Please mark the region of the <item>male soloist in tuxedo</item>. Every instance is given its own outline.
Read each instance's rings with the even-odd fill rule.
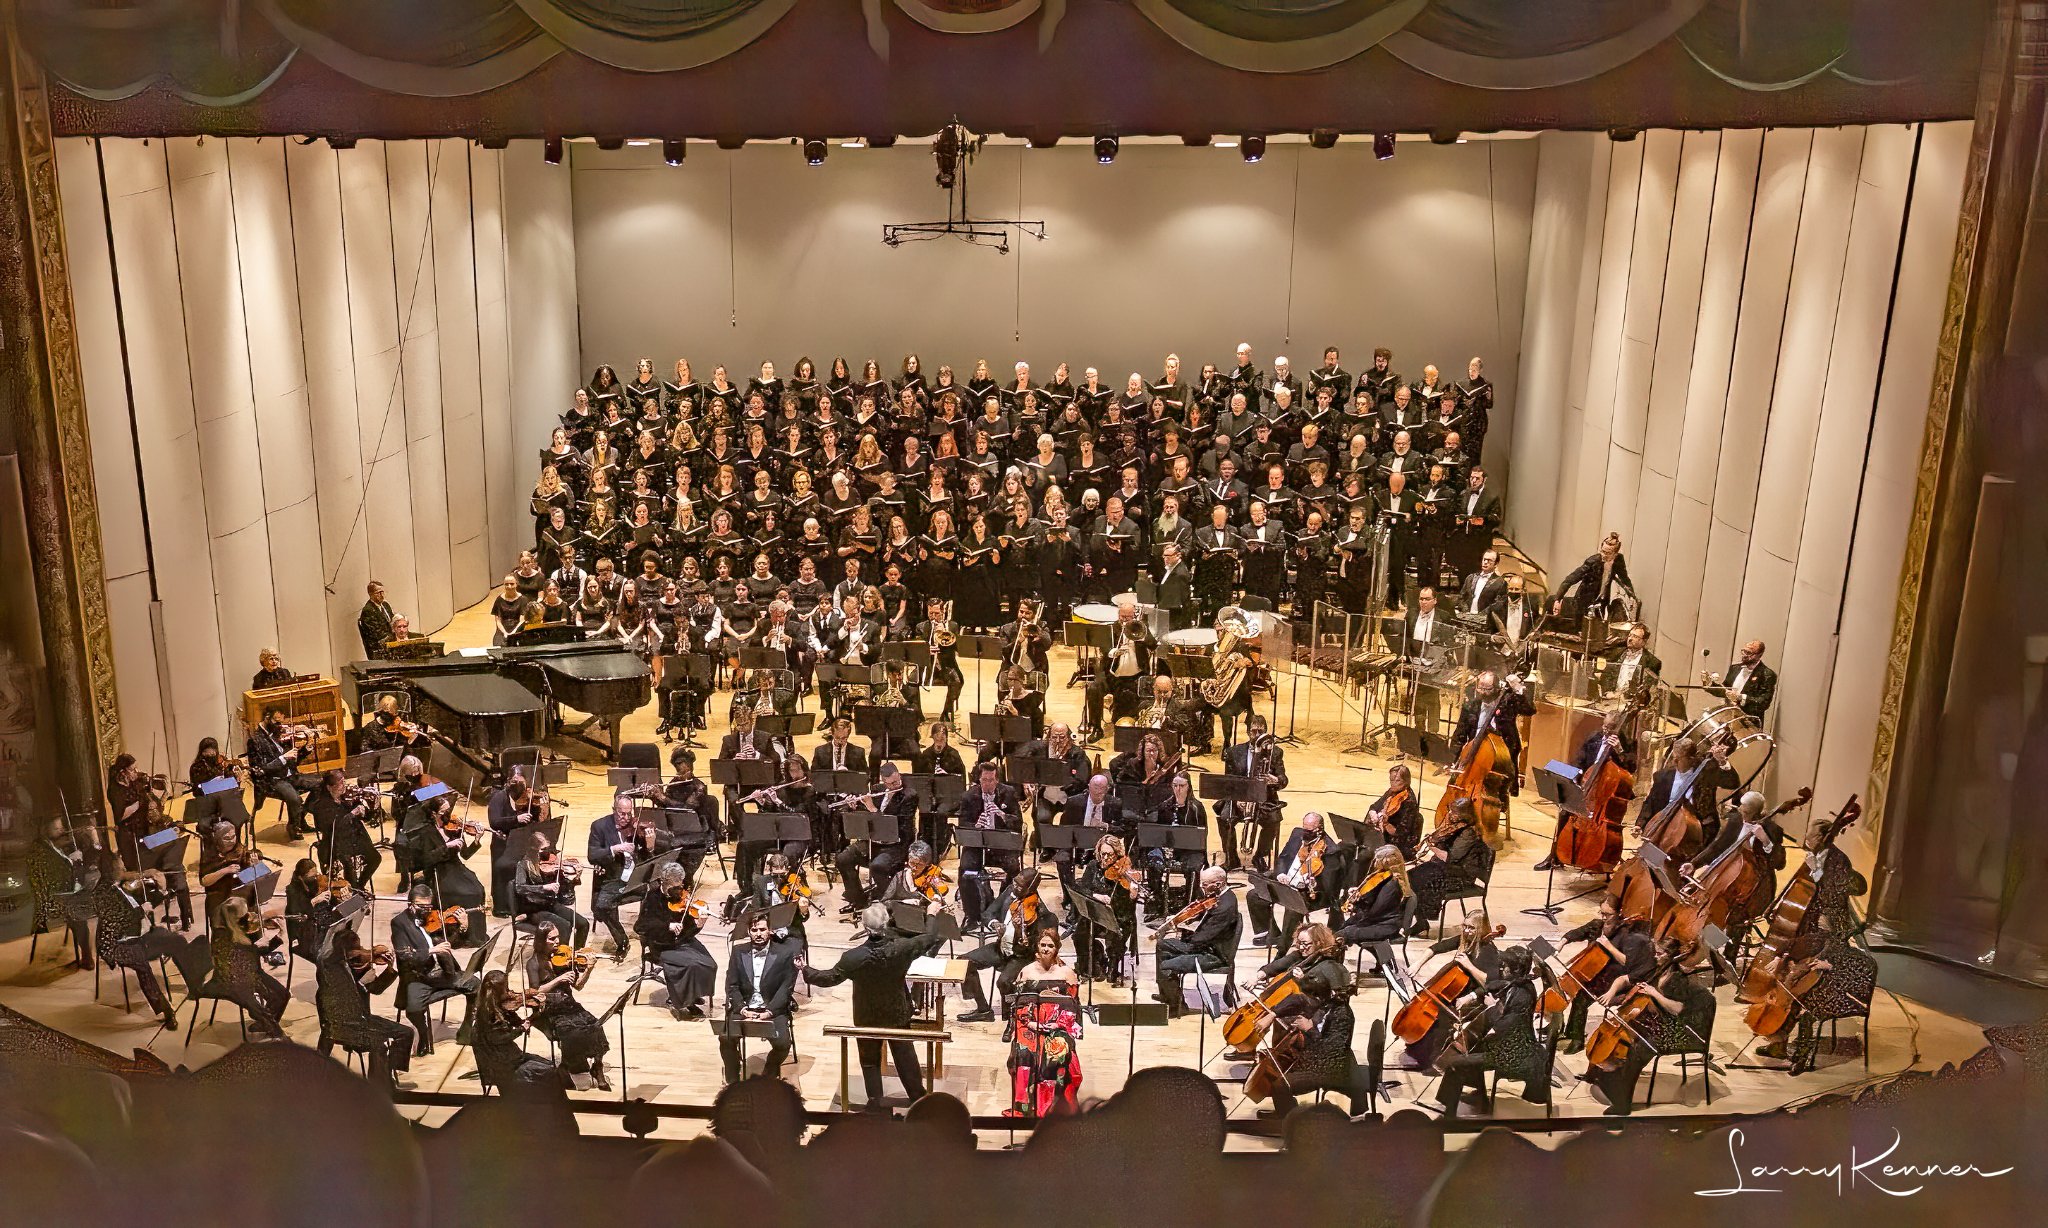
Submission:
[[[797,976],[794,946],[773,942],[766,911],[755,911],[747,917],[747,944],[732,951],[726,977],[726,1015],[728,1020],[760,1021],[770,1024],[763,1076],[776,1079],[791,1048],[791,1017],[793,1010],[793,991]],[[738,1036],[722,1035],[719,1042],[725,1083],[737,1082],[742,1076],[741,1041]]]

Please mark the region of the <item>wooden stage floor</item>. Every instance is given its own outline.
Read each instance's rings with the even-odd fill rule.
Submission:
[[[1818,1069],[1796,1079],[1781,1071],[1749,1069],[1753,1046],[1730,987],[1719,990],[1711,1106],[1697,1076],[1682,1086],[1670,1069],[1657,1081],[1655,1105],[1637,1113],[1758,1112],[1915,1068],[1933,1069],[1981,1049],[1982,1031],[1962,1020],[1895,998],[1880,988],[1870,1021],[1868,1073],[1854,1043],[1858,1027],[1843,1025],[1844,1053],[1823,1051]],[[119,983],[109,971],[95,1001],[93,973],[63,971],[64,941],[46,936],[32,965],[26,938],[0,947],[0,1003],[120,1055],[146,1045],[171,1065],[205,1065],[239,1040],[231,1006],[211,1026],[202,1020],[195,1035],[161,1034],[138,997],[134,1014],[123,1010]],[[1276,731],[1303,739],[1287,749],[1289,828],[1307,810],[1333,809],[1356,817],[1384,787],[1390,758],[1356,750],[1362,720],[1356,702],[1304,674],[1297,685],[1281,674]],[[665,1102],[710,1104],[720,1088],[721,1070],[715,1040],[705,1024],[673,1021],[657,980],[625,1014],[626,1094]],[[1547,877],[1531,869],[1544,855],[1555,818],[1547,806],[1517,798],[1491,888],[1490,914],[1514,942],[1557,933],[1593,915],[1595,896],[1567,902],[1554,924],[1521,911],[1544,902]],[[960,1097],[976,1115],[999,1113],[1010,1105],[1001,1024],[959,1024],[957,997],[947,1003],[952,1043],[936,1088]],[[850,987],[815,992],[795,1016],[796,1056],[783,1069],[812,1109],[838,1108],[839,1044],[822,1033],[825,1025],[850,1023]],[[1214,1023],[1204,1029],[1193,1016],[1135,1035],[1136,1066],[1198,1066],[1226,1076]],[[563,846],[580,854],[589,824],[610,802],[601,757],[582,742],[558,741],[555,750],[575,757],[570,785],[552,792],[568,816]],[[1080,1043],[1084,1097],[1105,1098],[1124,1084],[1131,1037],[1125,1030],[1091,1026]],[[477,1092],[469,1051],[453,1043],[454,1015],[437,1033],[436,1054],[416,1061],[404,1085],[424,1091]],[[808,924],[814,964],[827,965],[850,941],[854,928],[836,914],[841,897],[814,873],[824,912]],[[1605,1106],[1578,1082],[1583,1057],[1559,1060],[1554,1112],[1559,1116],[1597,1116]],[[311,970],[296,962],[285,1030],[304,1044],[317,1039]],[[614,1000],[638,963],[601,963],[580,998],[595,1011]],[[1434,1077],[1399,1071],[1395,1041],[1388,1053],[1391,1110],[1432,1095]],[[1072,670],[1072,656],[1063,649],[1055,651],[1051,718],[1079,721],[1081,690],[1060,685]],[[437,636],[451,645],[489,643],[489,616],[482,605],[464,612]],[[1370,983],[1354,997],[1361,1059],[1369,1023],[1386,1009],[1388,990]],[[284,843],[274,804],[265,811],[264,850],[290,865],[310,847]],[[1495,1103],[1495,1117],[1541,1117],[1543,1110],[1510,1093],[1511,1081]],[[627,740],[653,740],[652,706],[626,720]],[[1250,985],[1266,953],[1244,949],[1237,960],[1239,985]],[[1432,812],[1443,781],[1431,770],[1418,782],[1425,813]],[[1222,1084],[1233,1117],[1253,1114],[1234,1081]],[[1151,1001],[1151,940],[1146,938],[1138,999]],[[733,889],[709,860],[703,876],[714,899]],[[705,939],[724,969],[728,936],[716,925]],[[1134,992],[1097,984],[1095,1002],[1130,1001]],[[724,731],[724,696],[713,700],[711,743]],[[616,1131],[616,1118],[585,1117],[585,1130]],[[394,902],[378,900],[376,933],[381,937]],[[619,1090],[617,1023],[608,1067]],[[1557,877],[1558,895],[1594,885]],[[687,1122],[664,1122],[663,1136],[689,1132]],[[487,853],[479,852],[471,864],[488,881]],[[972,707],[976,680],[970,672],[962,706]],[[1194,762],[1197,770],[1221,770],[1214,756]],[[379,894],[393,897],[395,877],[378,881]],[[863,1093],[857,1068],[850,1077],[856,1104]],[[1417,941],[1410,946],[1411,964],[1427,954]],[[572,1096],[606,1098],[592,1089]],[[430,1122],[447,1111],[425,1110]]]

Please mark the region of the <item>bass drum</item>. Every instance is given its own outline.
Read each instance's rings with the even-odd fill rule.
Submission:
[[[1690,738],[1704,750],[1717,742],[1728,742],[1734,746],[1728,760],[1746,787],[1762,772],[1774,753],[1775,742],[1757,719],[1733,705],[1722,705],[1710,709],[1690,723],[1673,742]]]

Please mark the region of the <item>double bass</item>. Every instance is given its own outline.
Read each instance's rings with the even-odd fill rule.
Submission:
[[[1755,1001],[1762,998],[1773,984],[1771,958],[1785,951],[1812,928],[1813,918],[1810,908],[1819,884],[1813,869],[1816,853],[1832,848],[1840,833],[1856,822],[1862,812],[1858,795],[1852,794],[1841,809],[1820,832],[1815,846],[1780,893],[1769,912],[1765,935],[1751,961],[1743,983],[1742,996]]]
[[[1448,825],[1456,802],[1462,798],[1470,801],[1480,831],[1490,844],[1495,844],[1502,808],[1494,794],[1484,786],[1495,771],[1515,771],[1505,740],[1493,728],[1499,717],[1499,705],[1506,700],[1508,690],[1503,682],[1501,694],[1484,711],[1484,718],[1462,750],[1436,810],[1434,827],[1440,831]]]
[[[1762,911],[1757,898],[1767,880],[1768,862],[1759,862],[1763,851],[1751,848],[1748,838],[1738,838],[1710,863],[1679,883],[1680,901],[1660,918],[1653,934],[1659,943],[1675,938],[1688,953],[1694,951],[1706,926],[1711,925],[1728,932]],[[1797,794],[1764,817],[1774,818],[1809,804],[1812,788],[1802,788]]]
[[[1743,994],[1751,1000],[1744,1022],[1756,1036],[1768,1039],[1780,1035],[1795,1018],[1806,997],[1819,985],[1823,970],[1817,966],[1823,945],[1816,935],[1806,934],[1793,940],[1780,950],[1760,951],[1752,963],[1749,975],[1745,978]]]
[[[1609,873],[1620,863],[1623,843],[1623,830],[1628,804],[1634,797],[1635,776],[1612,758],[1612,749],[1604,740],[1599,753],[1581,778],[1585,801],[1584,812],[1570,814],[1557,831],[1552,854],[1559,863],[1592,873]],[[1623,710],[1622,721],[1624,728],[1640,707],[1639,702]]]
[[[1656,846],[1669,858],[1682,861],[1701,848],[1704,842],[1702,817],[1694,810],[1689,790],[1673,790],[1674,796],[1656,815],[1639,818],[1642,843]],[[1649,867],[1638,854],[1630,858],[1609,881],[1608,890],[1623,916],[1658,922],[1672,903],[1661,891]]]

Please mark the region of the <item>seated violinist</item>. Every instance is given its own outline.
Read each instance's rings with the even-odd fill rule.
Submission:
[[[1332,904],[1332,918],[1344,943],[1369,947],[1375,958],[1374,974],[1385,976],[1396,962],[1392,941],[1402,937],[1401,928],[1407,902],[1415,894],[1407,873],[1406,860],[1400,848],[1389,843],[1374,850],[1365,879],[1340,904]]]
[[[400,979],[396,992],[397,1004],[410,1022],[417,1039],[416,1057],[433,1053],[432,1024],[427,1007],[452,997],[474,997],[477,979],[467,973],[456,960],[448,934],[449,924],[435,908],[433,887],[421,883],[410,890],[407,908],[394,915],[390,924],[391,944]]]
[[[1333,894],[1334,848],[1324,829],[1324,816],[1317,812],[1307,812],[1281,848],[1275,877],[1279,882],[1300,892],[1312,910],[1324,906]],[[1281,933],[1273,934],[1274,902],[1256,887],[1247,893],[1246,907],[1253,924],[1252,941],[1255,946],[1271,946],[1287,942],[1304,918],[1290,910],[1281,911]]]
[[[1035,866],[1025,866],[1011,879],[992,907],[992,913],[1000,918],[995,935],[986,943],[968,952],[963,960],[969,968],[964,987],[975,1008],[957,1017],[960,1022],[992,1022],[996,1017],[981,983],[981,969],[994,969],[994,983],[999,996],[1005,998],[1014,991],[1018,973],[1033,959],[1038,935],[1050,931],[1057,935],[1060,920],[1039,896],[1040,872]]]
[[[701,1020],[714,988],[718,964],[699,938],[707,908],[689,892],[684,869],[671,861],[655,871],[653,885],[642,901],[636,927],[642,942],[644,959],[656,963],[667,990],[670,1012],[679,1021]]]
[[[386,693],[378,699],[369,724],[363,735],[363,749],[376,750],[397,746],[413,753],[424,754],[431,746],[431,739],[425,726],[413,722],[400,712],[398,694]]]
[[[1077,958],[1082,974],[1092,979],[1107,979],[1112,987],[1123,986],[1126,957],[1134,952],[1132,936],[1137,933],[1136,901],[1142,883],[1122,837],[1107,833],[1097,840],[1093,855],[1077,882],[1077,892],[1108,905],[1119,927],[1115,932],[1081,923],[1075,928]]]
[[[539,999],[531,1018],[532,1026],[555,1043],[563,1075],[588,1074],[596,1087],[609,1091],[611,1086],[604,1070],[603,1056],[609,1051],[609,1041],[597,1018],[577,1000],[574,991],[584,983],[590,972],[592,954],[567,946],[566,937],[554,912],[534,913],[539,929],[530,948],[525,972],[528,996]]]
[[[1166,1003],[1172,1016],[1184,1013],[1181,980],[1187,975],[1218,971],[1233,965],[1242,929],[1242,915],[1235,896],[1229,889],[1227,872],[1220,866],[1210,865],[1200,873],[1197,900],[1175,918],[1188,917],[1183,924],[1190,927],[1185,937],[1161,935],[1156,948],[1157,999]],[[1170,923],[1168,929],[1181,928]]]

